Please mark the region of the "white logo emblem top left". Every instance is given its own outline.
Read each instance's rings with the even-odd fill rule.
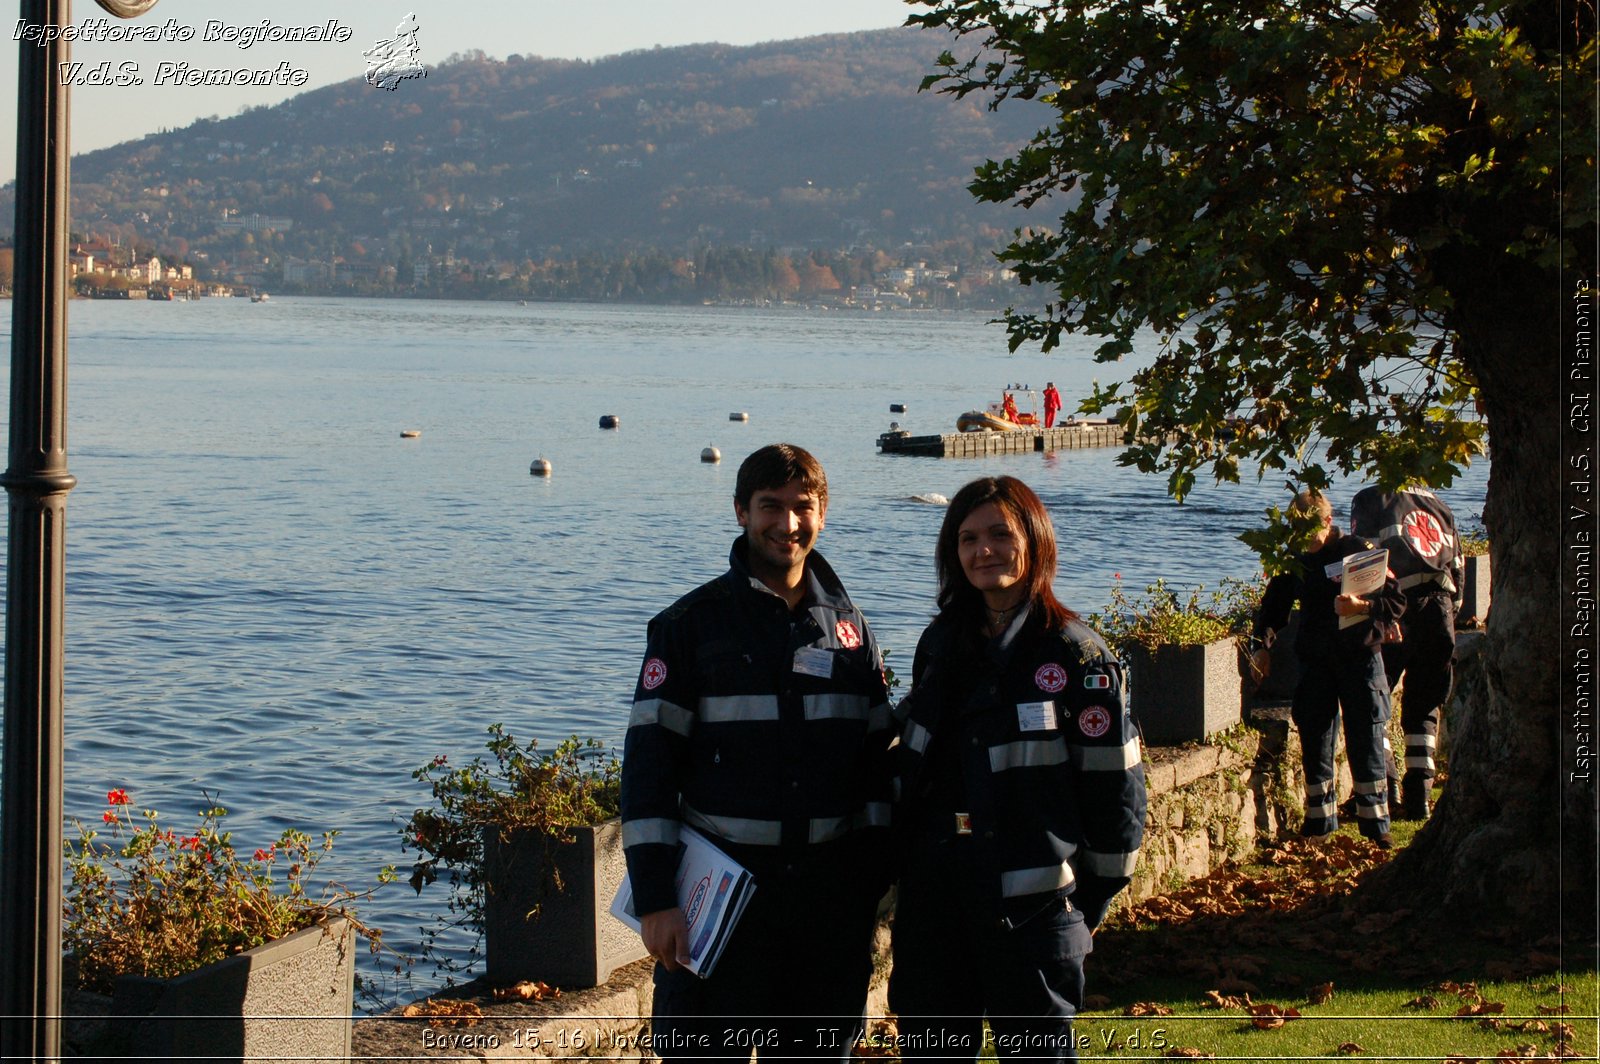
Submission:
[[[367,58],[366,82],[371,86],[394,91],[402,80],[426,77],[426,69],[419,60],[418,23],[414,13],[408,13],[397,26],[393,37],[379,40],[362,54]]]

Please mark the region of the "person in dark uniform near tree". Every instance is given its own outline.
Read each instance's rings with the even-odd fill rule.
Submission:
[[[898,750],[901,803],[895,816],[904,862],[897,897],[888,1003],[898,1016],[899,1050],[904,1059],[977,1059],[983,1047],[983,1019],[987,1015],[999,1058],[1076,1059],[1071,1020],[1084,1003],[1083,957],[1091,951],[1091,932],[1132,873],[1142,839],[1146,800],[1138,733],[1128,710],[1123,672],[1103,642],[1052,594],[1058,551],[1050,519],[1038,497],[1021,481],[1005,476],[970,482],[951,501],[937,540],[938,614],[917,645],[910,693],[895,710],[902,723]]]
[[[1462,556],[1454,514],[1444,502],[1424,487],[1414,486],[1390,493],[1373,486],[1358,492],[1351,505],[1351,532],[1377,541],[1390,550],[1390,565],[1407,600],[1402,622],[1403,640],[1382,645],[1382,655],[1391,691],[1404,676],[1405,688],[1401,706],[1401,723],[1405,738],[1404,773],[1401,782],[1401,818],[1420,821],[1428,817],[1440,710],[1451,689],[1455,636],[1455,619],[1462,592]]]
[[[652,620],[622,759],[622,836],[644,943],[656,961],[652,1035],[655,1052],[670,1061],[761,1056],[843,1061],[862,1026],[877,906],[893,875],[886,849],[892,781],[888,750],[893,734],[881,658],[868,625],[815,545],[828,511],[827,481],[819,462],[801,447],[777,443],[750,454],[737,473],[733,510],[743,533],[733,544],[728,573],[690,593]],[[689,951],[675,887],[678,835],[688,823],[753,872],[756,890],[713,973],[703,980],[681,966]]]
[[[1391,570],[1381,589],[1366,596],[1341,594],[1339,582],[1344,558],[1373,548],[1371,541],[1341,534],[1334,524],[1331,503],[1320,493],[1305,490],[1294,497],[1289,516],[1317,523],[1307,552],[1297,559],[1299,572],[1276,575],[1266,587],[1254,624],[1254,662],[1257,672],[1264,675],[1270,663],[1270,645],[1298,599],[1302,616],[1294,647],[1301,669],[1290,712],[1301,737],[1306,801],[1303,836],[1324,837],[1338,828],[1335,782],[1336,729],[1341,713],[1360,833],[1386,850],[1391,847],[1386,732],[1391,713],[1389,690],[1379,649],[1386,630],[1405,612],[1405,601]],[[1358,623],[1340,628],[1341,618],[1360,617]]]

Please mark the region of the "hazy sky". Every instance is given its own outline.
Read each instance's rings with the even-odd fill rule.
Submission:
[[[108,61],[113,74],[134,63],[143,86],[76,85],[71,89],[72,150],[76,153],[107,146],[165,128],[179,128],[204,115],[231,116],[245,106],[275,103],[304,91],[366,74],[364,52],[380,39],[389,38],[408,13],[416,14],[420,62],[431,68],[452,53],[478,48],[494,58],[515,54],[560,58],[595,58],[643,48],[713,41],[740,44],[899,25],[912,9],[902,0],[625,0],[307,0],[277,0],[269,5],[217,0],[163,0],[138,20],[122,21],[108,15],[92,0],[72,3],[74,24],[104,17],[114,27],[193,29],[189,41],[73,42],[71,59],[87,72]],[[0,184],[15,178],[17,51],[31,45],[17,40],[16,8],[12,8],[5,39],[0,45],[0,162]],[[169,71],[167,85],[156,85],[161,63],[203,68],[281,69],[306,72],[304,85],[243,88],[173,84],[183,71]],[[260,26],[266,12],[273,26],[323,25],[331,17],[352,32],[347,42],[287,43],[265,40],[240,49],[239,31]],[[212,21],[235,40],[204,40]],[[939,45],[930,33],[930,62]]]

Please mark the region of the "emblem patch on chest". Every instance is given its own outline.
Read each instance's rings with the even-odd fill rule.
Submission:
[[[1081,712],[1078,719],[1079,728],[1083,735],[1090,738],[1097,738],[1106,734],[1109,730],[1111,723],[1111,715],[1105,707],[1097,706],[1090,706]]]
[[[1034,679],[1037,687],[1041,690],[1053,693],[1059,692],[1065,688],[1067,678],[1065,671],[1060,665],[1052,663],[1041,666],[1036,672]]]
[[[847,619],[841,619],[836,624],[836,636],[839,643],[844,649],[853,649],[862,646],[862,637],[853,622]]]
[[[648,690],[652,690],[660,686],[667,679],[667,665],[660,658],[650,658],[643,667],[641,681],[642,686]]]

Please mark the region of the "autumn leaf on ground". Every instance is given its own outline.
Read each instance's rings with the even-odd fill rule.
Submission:
[[[1552,1006],[1540,1005],[1536,1005],[1536,1011],[1541,1015],[1565,1015],[1570,1013],[1570,1007],[1564,1004]]]
[[[1245,1007],[1246,998],[1223,994],[1216,990],[1209,990],[1205,992],[1204,999],[1201,1003],[1201,1008],[1216,1009],[1239,1009]]]
[[[1526,1059],[1538,1057],[1538,1048],[1530,1044],[1526,1044],[1513,1048],[1501,1049],[1496,1055],[1496,1059]]]
[[[1478,1025],[1481,1029],[1499,1032],[1506,1026],[1506,1022],[1498,1018],[1492,1017],[1487,1017],[1479,1020]]]
[[[1331,981],[1312,987],[1308,993],[1308,1004],[1315,1005],[1325,1004],[1332,999],[1334,992],[1334,985]]]
[[[1422,995],[1412,999],[1405,1003],[1404,1007],[1422,1009],[1436,1009],[1440,1007],[1441,1002],[1436,998],[1431,995]]]
[[[1551,1029],[1549,1024],[1541,1020],[1531,1019],[1525,1021],[1520,1024],[1514,1025],[1514,1029],[1526,1033],[1549,1033]]]
[[[1542,989],[1542,993],[1563,994],[1568,994],[1572,992],[1572,988],[1564,984],[1552,984]]]
[[[1482,1064],[1481,1058],[1462,1057],[1450,1056],[1443,1059],[1442,1064]]]
[[[481,1008],[470,1002],[443,998],[426,1000],[405,1006],[401,1013],[404,1018],[425,1018],[430,1027],[471,1027],[484,1017]]]
[[[1173,1047],[1162,1055],[1167,1058],[1210,1059],[1215,1059],[1215,1054],[1204,1052],[1194,1047]]]
[[[547,983],[522,980],[509,987],[497,988],[491,993],[495,1000],[526,1000],[541,1001],[560,997],[560,990],[552,987]]]
[[[1472,1016],[1497,1015],[1504,1012],[1505,1006],[1503,1002],[1490,1002],[1479,1000],[1479,1001],[1465,1005],[1454,1014],[1458,1016]]]
[[[1343,1055],[1350,1055],[1368,1052],[1365,1048],[1354,1042],[1347,1042],[1340,1044],[1337,1048],[1337,1052]]]
[[[1559,1039],[1567,1041],[1572,1041],[1575,1037],[1575,1027],[1571,1024],[1562,1022],[1558,1022],[1552,1025],[1552,1033]]]
[[[1256,1017],[1252,1023],[1256,1028],[1266,1030],[1281,1027],[1287,1020],[1300,1018],[1301,1015],[1297,1009],[1268,1003],[1250,1006],[1248,1012]]]
[[[1124,1015],[1131,1017],[1154,1016],[1168,1016],[1173,1014],[1173,1009],[1156,1002],[1137,1002],[1128,1006],[1124,1011]]]
[[[1459,997],[1471,996],[1477,994],[1477,985],[1474,981],[1462,984],[1446,980],[1438,983],[1430,988],[1446,993],[1454,994]]]

